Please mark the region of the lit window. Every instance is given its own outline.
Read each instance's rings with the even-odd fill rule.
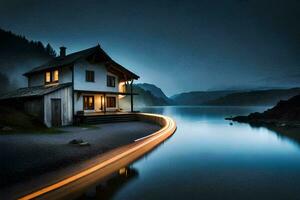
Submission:
[[[56,69],[53,73],[53,82],[57,82],[59,79],[59,71],[57,70]]]
[[[46,84],[55,83],[59,81],[59,70],[54,70],[50,71],[47,71],[45,74],[45,82]]]
[[[84,105],[84,110],[93,110],[94,108],[94,96],[84,96],[83,100],[84,102],[83,101]]]
[[[49,83],[51,82],[51,73],[50,72],[46,72],[45,79],[47,80],[44,82]]]

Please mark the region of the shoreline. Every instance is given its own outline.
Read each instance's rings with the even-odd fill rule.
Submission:
[[[22,183],[13,188],[15,189],[10,189],[11,193],[17,191],[18,195],[14,193],[14,197],[19,197],[39,189],[44,185],[55,184],[55,182],[59,180],[63,180],[73,174],[78,174],[78,171],[81,171],[92,167],[90,166],[95,166],[104,164],[108,157],[112,157],[122,155],[125,150],[130,149],[138,144],[142,144],[155,136],[153,132],[146,135],[150,137],[143,136],[138,138],[145,138],[138,141],[133,141],[127,144],[123,145],[119,145],[119,146],[99,155],[95,156],[87,161],[78,164],[78,163],[74,166],[70,166],[56,171],[52,173],[47,174],[47,175],[35,178],[36,179],[32,181],[27,185],[33,186],[21,189],[22,187]],[[155,122],[156,124],[160,124],[161,128],[154,133],[160,133],[164,129],[163,122],[159,119],[157,120],[149,119],[149,114],[139,114],[142,119],[141,119],[144,123]],[[100,176],[107,174],[107,168],[105,173],[101,173]],[[99,170],[102,171],[103,166],[98,169],[95,172]],[[110,167],[109,171],[116,168]],[[118,164],[118,159],[114,161]],[[118,158],[122,161],[122,157]],[[19,191],[15,188],[19,188],[20,190]],[[150,118],[153,118],[152,114]],[[24,199],[30,199],[29,197]],[[173,134],[175,130],[171,133]],[[110,163],[113,165],[115,163]],[[119,167],[121,165],[116,165]],[[89,182],[90,180],[86,181]]]
[[[262,127],[267,128],[273,131],[279,136],[288,138],[294,140],[300,145],[300,126],[299,122],[282,120],[278,120],[272,119],[274,120],[266,119],[249,119],[248,116],[238,116],[236,117],[228,117],[224,119],[226,120],[241,123],[250,125],[252,127]]]

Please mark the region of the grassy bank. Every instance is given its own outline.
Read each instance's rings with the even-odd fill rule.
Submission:
[[[27,132],[34,133],[56,133],[60,132],[60,131],[54,128],[48,128],[41,122],[34,117],[27,114],[22,111],[12,107],[8,106],[0,106],[0,132],[1,134],[12,133],[29,133]]]

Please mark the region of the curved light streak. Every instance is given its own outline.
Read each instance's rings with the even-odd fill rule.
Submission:
[[[171,118],[166,116],[156,114],[140,113],[139,116],[148,118],[157,119],[156,121],[163,120],[164,126],[159,130],[145,137],[135,140],[135,142],[131,144],[116,148],[116,149],[103,154],[103,157],[108,157],[104,161],[91,167],[84,170],[74,175],[50,185],[31,193],[19,198],[19,200],[28,200],[40,197],[46,194],[59,189],[84,177],[91,174],[96,171],[116,162],[119,160],[135,153],[138,154],[135,156],[140,156],[144,154],[152,149],[160,143],[169,137],[174,133],[176,129],[176,125],[175,121]],[[142,150],[142,148],[146,146],[151,144],[151,142],[153,146],[148,150]],[[122,152],[115,155],[118,150],[122,150]]]

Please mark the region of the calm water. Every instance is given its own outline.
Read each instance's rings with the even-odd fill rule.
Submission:
[[[153,151],[131,165],[127,169],[127,176],[117,175],[102,185],[96,194],[88,192],[82,198],[98,199],[102,197],[113,199],[226,199],[300,199],[300,148],[299,143],[265,128],[254,128],[246,124],[235,123],[231,125],[223,118],[232,115],[247,114],[254,111],[263,111],[265,107],[157,107],[142,109],[146,112],[158,113],[170,116],[176,120],[178,129],[172,137]]]

